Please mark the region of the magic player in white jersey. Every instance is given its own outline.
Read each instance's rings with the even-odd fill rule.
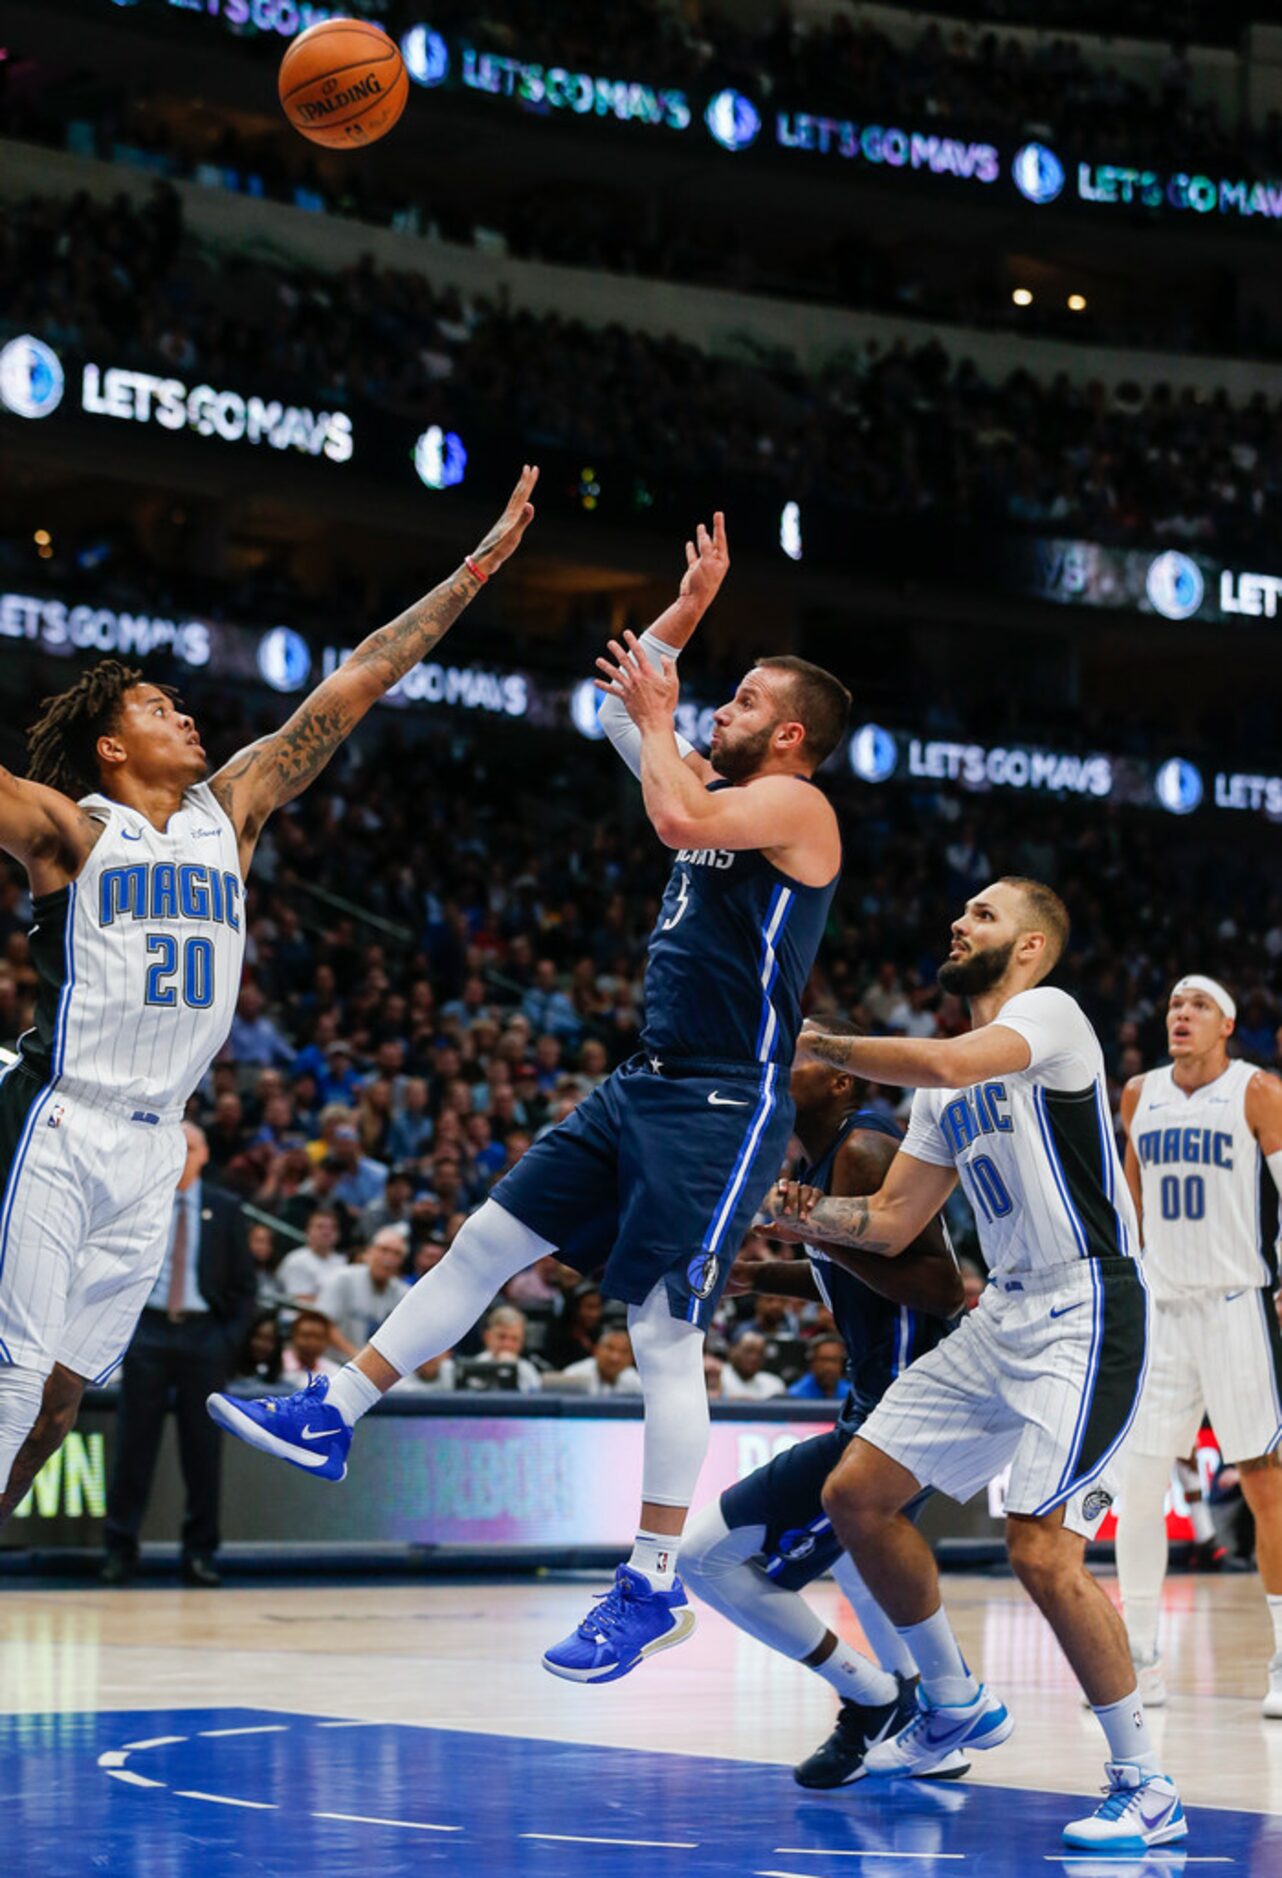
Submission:
[[[1273,1299],[1278,1280],[1279,1187],[1282,1183],[1282,1079],[1227,1055],[1237,1011],[1231,995],[1211,977],[1182,977],[1170,994],[1166,1020],[1171,1063],[1129,1081],[1121,1111],[1127,1131],[1126,1176],[1142,1218],[1143,1266],[1153,1303],[1149,1373],[1128,1447],[1116,1553],[1126,1621],[1143,1696],[1151,1705],[1166,1700],[1157,1652],[1159,1604],[1167,1554],[1163,1506],[1172,1460],[1189,1454],[1204,1414],[1209,1414],[1223,1458],[1235,1464],[1256,1523],[1258,1564],[1273,1624],[1274,1650],[1262,1713],[1282,1720],[1282,1341]]]
[[[833,1200],[782,1183],[770,1207],[776,1217],[804,1222],[804,1237],[894,1257],[910,1244],[960,1181],[975,1213],[990,1280],[979,1303],[954,1333],[898,1377],[852,1441],[824,1489],[825,1510],[872,1593],[897,1626],[920,1668],[919,1713],[899,1734],[866,1753],[867,1773],[924,1774],[954,1750],[997,1746],[1014,1725],[1003,1704],[972,1677],[943,1610],[933,1553],[901,1510],[927,1485],[965,1501],[1009,1465],[1006,1540],[1012,1566],[1054,1631],[1108,1739],[1109,1791],[1101,1808],[1064,1829],[1069,1845],[1129,1852],[1184,1838],[1187,1822],[1148,1737],[1122,1621],[1085,1566],[1085,1544],[1112,1500],[1114,1462],[1135,1411],[1145,1365],[1147,1300],[1136,1259],[1138,1234],[1112,1131],[1100,1045],[1082,1011],[1066,993],[1041,985],[1067,944],[1068,916],[1059,897],[1041,883],[1005,877],[971,900],[955,926],[940,985],[969,999],[973,1029],[955,1040],[804,1036],[810,1052],[873,1082],[917,1088],[909,1129],[877,1195]]]
[[[86,1383],[104,1380],[120,1361],[163,1258],[176,1183],[185,1160],[182,1109],[229,1031],[243,965],[243,885],[258,836],[270,813],[305,790],[372,705],[430,651],[495,569],[516,549],[531,518],[537,470],[526,468],[497,524],[453,575],[398,618],[366,638],[275,733],[248,747],[211,777],[196,727],[169,690],[114,660],[103,660],[46,705],[29,735],[30,775],[24,780],[0,769],[0,846],[26,867],[36,916],[29,944],[38,979],[35,1019],[0,1090],[0,1523],[73,1424]]]

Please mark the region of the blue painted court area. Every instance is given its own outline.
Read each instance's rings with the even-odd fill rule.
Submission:
[[[0,1717],[0,1871],[4,1878],[74,1878],[83,1872],[125,1878],[297,1878],[301,1872],[385,1877],[435,1870],[502,1878],[807,1878],[886,1878],[893,1873],[1011,1878],[1058,1870],[1078,1878],[1155,1878],[1164,1871],[1282,1874],[1282,1819],[1239,1812],[1195,1812],[1187,1850],[1135,1859],[1060,1858],[1059,1832],[1074,1803],[1059,1795],[962,1784],[870,1783],[820,1798],[804,1795],[780,1766],[384,1724],[365,1725],[265,1710],[182,1710]]]

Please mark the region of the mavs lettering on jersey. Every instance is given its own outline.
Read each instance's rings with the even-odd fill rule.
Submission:
[[[111,926],[118,916],[151,922],[203,921],[230,926],[233,931],[240,931],[241,880],[235,873],[198,863],[149,862],[103,869],[100,880],[99,925]]]
[[[812,888],[780,872],[757,850],[688,849],[677,851],[648,950],[642,1047],[653,1057],[685,1058],[736,1064],[790,1065],[801,1024],[801,998],[815,959],[838,880]],[[719,781],[708,785],[713,791],[733,785]]]

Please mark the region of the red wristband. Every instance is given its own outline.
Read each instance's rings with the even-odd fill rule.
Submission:
[[[464,563],[467,568],[480,584],[486,584],[488,577],[471,555],[466,555]]]

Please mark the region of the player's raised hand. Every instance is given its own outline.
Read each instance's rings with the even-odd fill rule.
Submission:
[[[595,680],[597,688],[619,697],[636,725],[643,732],[661,727],[670,728],[679,696],[679,682],[675,661],[664,657],[660,668],[656,668],[641,648],[636,634],[629,630],[624,633],[623,644],[613,638],[607,644],[613,660],[601,657],[595,661],[601,676]]]
[[[696,605],[702,615],[715,597],[730,566],[724,513],[716,511],[711,534],[703,523],[698,524],[695,540],[685,543],[687,567],[679,590],[680,598]]]
[[[535,513],[531,497],[539,476],[539,467],[526,464],[501,516],[483,539],[470,558],[479,565],[486,579],[514,553]]]

